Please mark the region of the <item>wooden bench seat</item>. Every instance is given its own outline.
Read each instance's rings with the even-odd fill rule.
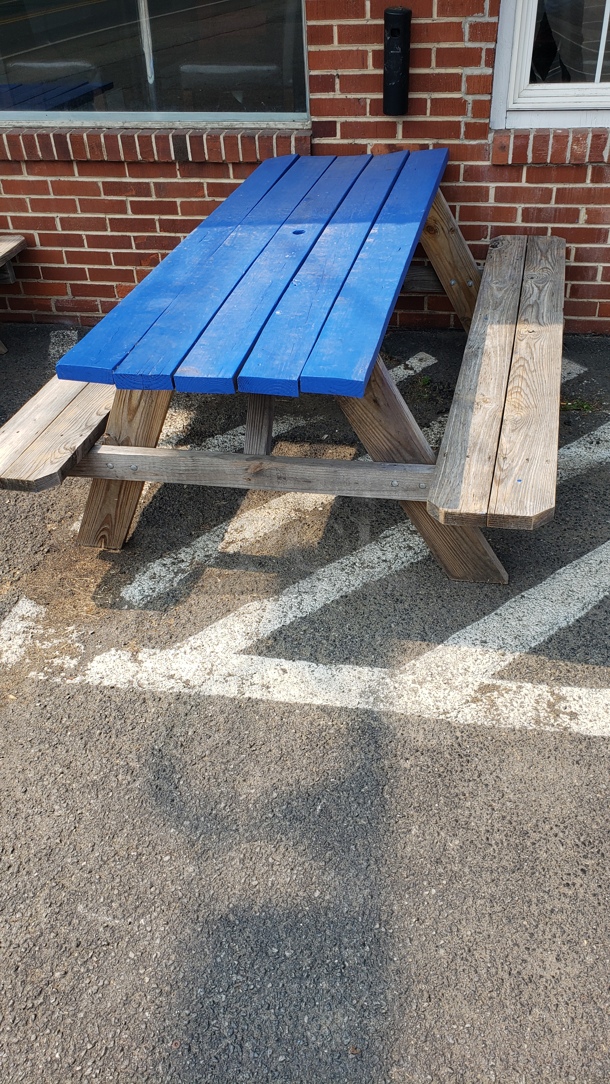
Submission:
[[[109,386],[72,381],[61,381],[55,376],[0,429],[0,488],[20,490],[37,491],[59,485],[104,432],[116,389]]]
[[[550,520],[554,513],[557,466],[563,321],[565,245],[564,239],[514,236],[497,238],[491,244],[445,434],[437,459],[437,470],[426,508],[442,524],[532,529]]]

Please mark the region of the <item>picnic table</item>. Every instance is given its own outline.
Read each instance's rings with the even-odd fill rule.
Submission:
[[[506,583],[508,577],[480,526],[535,527],[552,517],[555,498],[562,328],[564,242],[556,238],[503,237],[492,243],[483,278],[439,189],[448,154],[444,149],[378,156],[308,157],[288,156],[266,161],[155,270],[57,363],[57,376],[0,431],[0,485],[33,489],[60,483],[68,474],[92,478],[79,536],[81,543],[119,549],[127,536],[145,480],[397,499],[451,578]],[[379,348],[419,240],[470,336],[438,461],[379,357]],[[274,397],[304,394],[334,395],[373,462],[273,456],[271,452]],[[156,447],[173,391],[248,395],[244,454]]]

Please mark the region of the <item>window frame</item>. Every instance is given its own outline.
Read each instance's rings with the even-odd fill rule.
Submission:
[[[491,108],[490,127],[494,129],[581,128],[610,126],[610,82],[583,84],[530,84],[529,80],[537,4],[537,0],[501,0]]]

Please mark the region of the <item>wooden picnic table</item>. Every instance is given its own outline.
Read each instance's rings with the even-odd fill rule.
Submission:
[[[0,432],[0,484],[30,489],[60,482],[68,473],[93,478],[80,530],[81,543],[119,549],[126,539],[145,480],[316,492],[398,499],[448,574],[456,579],[506,583],[508,576],[479,527],[491,524],[530,528],[552,516],[556,471],[562,312],[562,243],[554,238],[503,238],[492,247],[484,281],[439,190],[448,152],[436,150],[379,156],[285,157],[266,161],[156,269],[57,364],[57,379]],[[379,358],[379,348],[419,240],[470,336],[439,462]],[[275,395],[332,394],[337,400],[374,462],[342,462],[270,455]],[[173,390],[217,394],[248,393],[244,455],[156,447]],[[105,429],[105,443],[91,447]]]

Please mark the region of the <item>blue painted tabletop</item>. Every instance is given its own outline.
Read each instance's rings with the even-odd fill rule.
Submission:
[[[59,378],[114,384],[119,388],[234,394],[236,390],[254,393],[295,396],[302,392],[362,397],[384,335],[445,168],[449,152],[443,149],[372,156],[307,157],[289,156],[264,161],[252,175],[56,365]]]

